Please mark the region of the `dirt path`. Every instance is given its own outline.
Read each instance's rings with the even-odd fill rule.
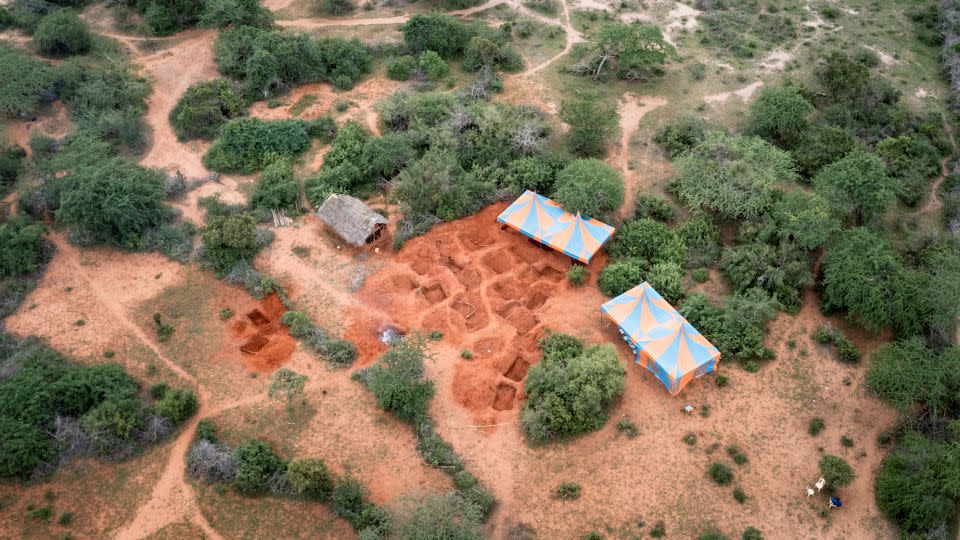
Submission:
[[[623,217],[629,216],[632,212],[635,196],[640,186],[639,181],[642,175],[637,171],[630,168],[630,143],[639,128],[640,121],[646,114],[655,109],[667,105],[667,99],[661,96],[637,96],[631,93],[626,93],[619,107],[621,138],[619,150],[615,158],[624,178],[626,186],[626,194],[624,204],[621,211]]]
[[[161,351],[137,324],[133,322],[120,306],[118,306],[116,296],[111,292],[103,289],[98,281],[87,274],[85,267],[80,260],[80,254],[76,247],[70,244],[61,233],[50,234],[50,239],[57,249],[57,256],[66,260],[74,270],[76,275],[85,283],[103,309],[107,313],[132,336],[149,348],[168,368],[186,381],[196,384],[196,378],[165,356]]]
[[[940,209],[942,206],[942,202],[938,196],[938,192],[943,182],[951,173],[949,166],[954,156],[956,145],[953,129],[949,122],[944,121],[943,127],[950,141],[952,151],[940,161],[941,173],[934,181],[931,186],[927,204],[913,213],[919,215],[930,213]]]
[[[186,468],[186,456],[198,422],[204,418],[218,415],[235,408],[255,404],[264,400],[264,395],[255,395],[210,409],[203,404],[188,424],[184,426],[173,444],[169,460],[147,503],[140,508],[134,518],[113,537],[117,540],[133,540],[146,537],[168,525],[187,519],[202,530],[209,540],[222,540],[222,536],[213,529],[199,510],[195,492],[184,480]]]
[[[530,76],[542,70],[557,60],[569,54],[575,44],[585,40],[580,33],[573,28],[570,17],[568,0],[561,0],[562,10],[562,19],[560,20],[561,26],[564,30],[566,43],[564,48],[561,52],[542,63],[529,69],[522,73],[523,76]],[[529,9],[523,8],[525,13],[529,13]]]

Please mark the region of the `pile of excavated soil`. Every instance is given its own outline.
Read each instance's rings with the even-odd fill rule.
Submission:
[[[296,345],[287,328],[280,322],[280,318],[286,310],[275,293],[251,304],[243,313],[238,313],[227,327],[227,342],[224,348],[237,347],[243,355],[243,361],[246,368],[251,371],[270,372],[280,367],[291,357]]]

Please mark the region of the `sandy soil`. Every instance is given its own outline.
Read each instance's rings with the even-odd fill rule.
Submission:
[[[782,71],[784,68],[787,62],[791,61],[794,57],[794,53],[792,52],[781,50],[775,50],[770,53],[762,60],[761,65],[764,69],[772,71]]]
[[[562,276],[569,260],[512,232],[499,231],[494,218],[505,205],[500,203],[464,220],[437,226],[428,235],[411,241],[358,292],[363,303],[387,314],[388,318],[349,316],[353,338],[373,342],[381,325],[391,323],[410,329],[441,329],[444,338],[436,345],[437,361],[427,367],[439,388],[432,408],[444,437],[466,456],[472,469],[492,487],[500,504],[488,532],[502,538],[518,518],[534,527],[542,538],[578,537],[592,528],[630,526],[640,515],[649,523],[663,518],[672,537],[692,537],[709,522],[733,533],[753,524],[772,537],[801,536],[858,538],[889,537],[892,532],[873,504],[871,477],[883,455],[873,444],[876,434],[893,424],[895,415],[862,389],[863,368],[839,364],[828,350],[815,345],[807,336],[824,320],[811,293],[798,316],[781,315],[774,324],[768,341],[780,357],[755,376],[721,363],[721,371],[733,380],[729,387],[719,390],[709,378],[691,384],[680,398],[671,398],[645,371],[632,365],[612,326],[602,322],[597,309],[603,299],[595,287],[571,288]],[[537,358],[534,341],[548,327],[590,340],[614,342],[628,370],[626,393],[605,428],[570,443],[532,449],[525,445],[516,422],[522,398],[522,375]],[[824,522],[815,512],[827,504],[823,496],[806,500],[803,489],[817,480],[818,445],[853,461],[860,477],[843,495],[847,505]],[[708,456],[710,443],[737,444],[748,454],[751,464],[736,469],[737,482],[751,498],[740,507],[726,489],[715,486],[705,476],[708,462],[723,457],[722,449]],[[564,480],[582,483],[585,495],[574,504],[553,499],[551,489]],[[884,338],[866,336],[838,320],[832,320],[869,353]],[[633,441],[615,433],[615,420],[626,415],[639,425],[642,434]],[[827,431],[816,439],[806,434],[806,423],[816,415],[827,417]],[[683,415],[679,409],[685,403],[710,404],[710,417]],[[838,444],[841,433],[854,436],[857,447],[846,451]],[[692,449],[680,441],[688,430],[696,433],[700,442]],[[471,361],[459,358],[465,348],[473,353]],[[376,347],[360,363],[373,361]],[[602,268],[603,260],[596,260],[590,269]]]
[[[57,100],[44,110],[36,119],[9,121],[7,125],[6,135],[9,140],[27,151],[28,156],[31,152],[29,144],[30,137],[37,134],[44,135],[56,139],[62,138],[74,129],[73,124],[69,117],[69,112],[66,107],[61,101]]]
[[[626,195],[620,216],[625,218],[632,214],[636,194],[645,181],[650,179],[646,167],[631,166],[631,142],[638,129],[641,119],[650,111],[667,105],[667,99],[659,96],[644,96],[638,97],[632,94],[625,94],[619,106],[621,138],[619,150],[615,157],[616,162],[624,177],[626,189]]]
[[[676,37],[678,33],[693,31],[698,25],[697,17],[702,12],[678,1],[675,6],[667,15],[668,22],[664,29],[665,40],[676,47]]]
[[[745,103],[750,99],[756,90],[764,86],[763,81],[757,81],[735,91],[730,91],[704,96],[704,101],[708,103],[716,103],[723,102],[733,96],[740,98]]]

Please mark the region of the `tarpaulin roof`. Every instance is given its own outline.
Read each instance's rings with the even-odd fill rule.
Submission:
[[[718,350],[648,284],[645,282],[600,306],[601,312],[618,324],[624,336],[636,353],[636,361],[646,367],[675,395],[691,380],[715,370],[720,354]]]
[[[566,211],[554,201],[528,190],[524,193],[498,216],[497,221],[522,233],[585,264],[589,263],[597,251],[610,239],[615,229],[606,224],[578,213],[574,215]]]

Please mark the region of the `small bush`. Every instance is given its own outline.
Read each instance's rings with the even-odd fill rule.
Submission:
[[[726,452],[737,465],[742,465],[748,462],[747,456],[735,445],[731,445],[726,448]]]
[[[231,308],[222,308],[219,312],[219,316],[221,320],[228,320],[233,317],[234,313]]]
[[[826,454],[819,459],[818,465],[821,475],[826,481],[826,485],[827,489],[831,490],[849,485],[856,477],[855,471],[846,461],[837,456]]]
[[[217,443],[215,424],[209,419],[200,419],[196,427],[195,436],[196,440],[205,440],[213,443]]]
[[[763,536],[761,532],[757,529],[753,527],[749,527],[745,529],[742,535],[742,540],[763,540]]]
[[[641,259],[630,258],[617,261],[607,265],[601,271],[598,277],[598,286],[603,294],[610,297],[614,297],[619,295],[636,286],[642,282],[644,273],[647,267],[647,262]]]
[[[259,119],[242,117],[231,120],[222,127],[217,138],[209,148],[204,157],[204,165],[219,172],[249,174],[261,168],[277,155],[287,157],[298,155],[309,147],[309,137],[305,123],[294,120],[263,121]]]
[[[231,484],[234,489],[243,494],[257,494],[265,491],[267,482],[272,475],[282,469],[282,462],[265,442],[251,439],[237,447],[232,454],[237,466],[236,474]]]
[[[60,516],[58,520],[58,524],[65,527],[71,525],[73,521],[74,515],[72,512],[66,511],[68,512],[63,512]]]
[[[158,337],[158,341],[163,342],[168,341],[175,331],[175,326],[163,322],[160,313],[155,313],[153,317],[154,327]]]
[[[574,264],[569,269],[567,273],[567,277],[570,284],[576,287],[582,286],[586,281],[588,273],[584,266]]]
[[[393,57],[387,60],[387,75],[391,80],[404,81],[409,80],[414,74],[417,68],[417,59],[409,55]]]
[[[465,360],[469,360],[473,359],[473,354],[470,350],[466,349],[465,349],[460,352],[460,357]]]
[[[708,131],[714,129],[706,121],[699,117],[687,115],[679,118],[659,129],[654,136],[653,140],[662,147],[670,158],[674,158],[693,147],[704,139]]]
[[[840,441],[842,446],[847,448],[851,448],[855,445],[853,439],[846,435],[842,435]]]
[[[686,444],[690,446],[694,446],[697,442],[697,438],[695,434],[690,431],[683,436],[682,441]]]
[[[665,524],[663,520],[658,520],[652,528],[651,528],[649,533],[651,537],[658,538],[664,537],[666,533]]]
[[[324,500],[329,497],[333,489],[333,483],[323,461],[319,459],[307,458],[303,459],[294,459],[289,462],[286,473],[287,477],[298,494],[303,497],[313,500]]]
[[[62,8],[41,19],[33,35],[33,39],[42,54],[53,56],[64,56],[84,53],[90,50],[92,43],[92,37],[85,21],[80,18],[72,9]]]
[[[233,84],[223,78],[198,83],[192,86],[183,94],[170,114],[169,118],[180,140],[199,138],[204,139],[212,139],[223,125],[232,119],[243,116],[246,110],[246,101]]]
[[[158,414],[166,418],[175,424],[180,424],[195,414],[198,408],[198,402],[194,393],[189,390],[177,389],[166,392],[162,400],[156,406]]]
[[[376,397],[380,407],[393,412],[402,420],[416,425],[426,418],[429,404],[435,392],[434,383],[425,377],[424,362],[429,357],[426,340],[415,333],[393,343],[390,348],[377,363],[370,367],[354,373],[353,377],[367,386]]]
[[[426,76],[430,80],[434,81],[439,80],[446,76],[449,72],[449,68],[440,55],[433,51],[427,50],[420,54],[417,63],[419,68]]]
[[[674,211],[672,206],[664,198],[654,195],[638,194],[634,203],[634,218],[651,218],[663,222],[669,222],[673,220],[674,216]]]
[[[821,417],[814,417],[809,423],[808,427],[808,431],[810,435],[815,436],[819,434],[823,430],[825,426],[825,420]]]
[[[563,482],[556,488],[555,492],[559,498],[566,500],[572,500],[580,498],[582,488],[581,488],[580,484],[573,482]]]
[[[45,507],[33,508],[28,511],[27,516],[30,519],[40,521],[49,521],[53,516],[53,509],[49,506],[43,506]]]
[[[723,485],[730,484],[733,480],[733,471],[729,466],[719,462],[712,462],[709,467],[708,472],[711,479],[718,484]]]
[[[617,422],[617,431],[621,433],[625,433],[629,438],[636,438],[639,434],[639,430],[635,423],[630,420],[626,418],[623,418]]]
[[[742,488],[738,487],[733,490],[733,497],[738,503],[742,504],[746,502],[747,497],[745,493]]]
[[[697,540],[728,540],[728,537],[722,533],[713,529],[708,529],[700,534],[697,538]]]
[[[167,392],[169,388],[168,384],[165,382],[160,382],[153,385],[149,388],[149,393],[152,398],[156,400],[159,400],[163,398]]]
[[[715,382],[716,386],[719,387],[724,387],[728,386],[729,382],[729,378],[726,376],[721,374],[716,377]]]

